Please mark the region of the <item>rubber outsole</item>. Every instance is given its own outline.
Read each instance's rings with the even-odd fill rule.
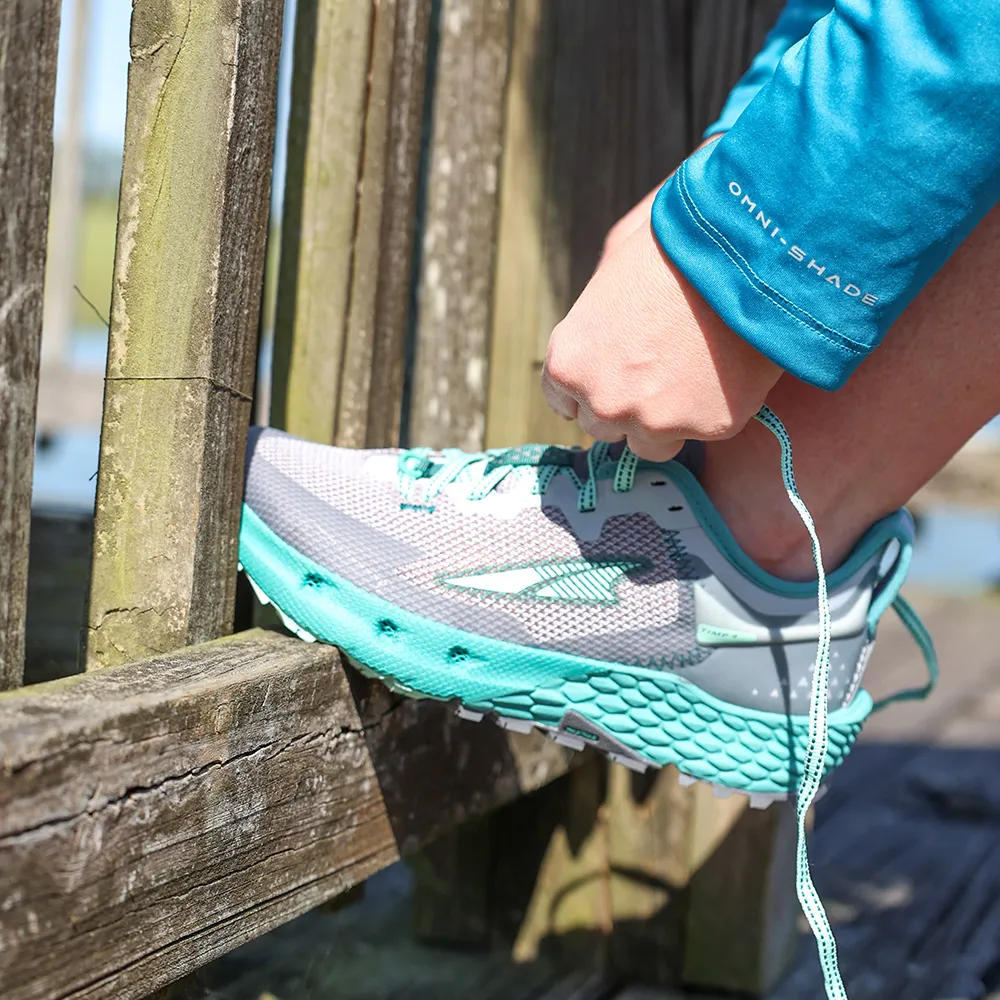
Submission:
[[[505,731],[526,734],[536,730],[565,748],[575,752],[580,752],[594,745],[584,738],[569,731],[529,720],[504,716],[494,712],[474,711],[458,701],[453,706],[454,714],[462,720],[474,723],[490,720]],[[722,785],[705,782],[679,769],[679,785],[686,787],[701,784],[709,784],[715,797],[726,798],[734,794],[742,794],[748,797],[751,809],[766,809],[776,802],[788,800],[788,794],[775,792],[745,792]],[[321,640],[300,626],[269,598],[241,564],[239,568],[245,575],[261,605],[272,607],[288,631],[303,641],[316,642]],[[429,697],[399,682],[390,675],[383,675],[348,657],[352,667],[368,678],[381,682],[390,690],[410,698],[425,698]],[[659,770],[661,765],[643,759],[632,753],[611,749],[603,749],[605,756],[634,772],[642,774],[651,768]],[[562,722],[569,725],[589,724],[575,713],[569,713]]]
[[[518,646],[466,633],[408,613],[334,576],[279,539],[249,508],[245,508],[240,540],[240,563],[260,601],[273,605],[289,631],[306,641],[322,640],[339,646],[363,673],[375,677],[400,694],[452,702],[461,717],[475,722],[489,717],[506,730],[526,733],[535,728],[573,751],[591,746],[637,772],[674,763],[685,782],[707,781],[721,797],[737,791],[748,795],[754,807],[765,807],[795,791],[807,733],[807,719],[746,709],[719,701],[676,675]],[[871,708],[871,698],[862,690],[850,705],[831,714],[827,773],[845,758]]]

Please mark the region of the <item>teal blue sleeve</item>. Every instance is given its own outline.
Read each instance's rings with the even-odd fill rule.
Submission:
[[[791,373],[826,390],[839,388],[988,210],[1000,200],[1000,4],[995,0],[837,0],[836,5],[780,57],[775,71],[723,136],[688,159],[659,192],[653,208],[653,229],[664,250],[732,330]]]
[[[763,47],[754,59],[749,68],[730,93],[719,117],[703,134],[703,139],[727,131],[764,85],[772,78],[781,58],[791,46],[806,36],[817,20],[829,13],[833,6],[833,0],[789,0],[778,20],[767,36]]]

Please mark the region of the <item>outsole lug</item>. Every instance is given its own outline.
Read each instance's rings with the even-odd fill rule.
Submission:
[[[316,636],[297,624],[294,620],[278,607],[273,605],[286,629],[299,638],[304,641],[313,643],[317,641]]]
[[[644,774],[651,765],[634,757],[624,755],[612,752],[608,752],[607,757],[612,761],[619,764],[636,773]]]
[[[484,713],[472,710],[467,708],[463,705],[459,705],[456,710],[456,715],[461,719],[473,722],[480,722],[484,717]]]
[[[749,793],[749,804],[751,809],[758,810],[763,810],[768,808],[776,801],[773,795],[769,793]]]
[[[558,744],[569,749],[576,751],[581,751],[587,746],[586,741],[580,737],[558,730],[552,730],[547,734]]]
[[[521,734],[526,734],[531,732],[534,727],[534,723],[529,720],[518,719],[512,717],[498,716],[496,721],[499,726],[505,730]]]
[[[679,783],[681,787],[690,787],[697,783],[698,779],[683,772],[679,772]]]
[[[729,787],[717,784],[712,784],[712,793],[715,798],[722,799],[726,799],[733,795],[735,790]]]

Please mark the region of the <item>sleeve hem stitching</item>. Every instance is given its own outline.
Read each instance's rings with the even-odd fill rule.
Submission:
[[[678,193],[682,204],[695,225],[722,250],[753,290],[779,308],[795,322],[821,337],[834,346],[852,355],[868,355],[869,348],[854,342],[837,331],[827,326],[765,282],[720,231],[707,220],[696,205],[686,185],[686,160],[678,170],[676,175],[679,182]],[[797,310],[803,316],[794,315],[788,307]],[[812,322],[807,322],[802,316],[807,317]]]

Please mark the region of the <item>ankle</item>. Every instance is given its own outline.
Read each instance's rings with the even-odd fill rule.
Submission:
[[[707,443],[701,484],[741,549],[759,566],[772,575],[789,580],[815,579],[816,572],[810,536],[787,495],[781,478],[778,446],[766,429],[759,426],[747,429],[733,440]],[[808,490],[805,498],[815,522],[823,548],[824,562],[829,570],[839,564],[849,551],[851,541],[837,526],[831,513],[837,508],[815,490]]]

